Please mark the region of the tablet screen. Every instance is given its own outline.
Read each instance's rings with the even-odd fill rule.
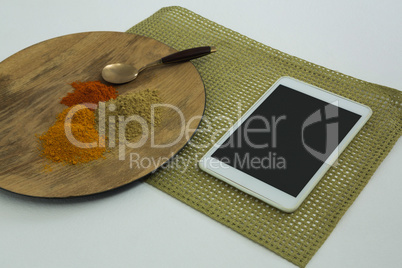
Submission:
[[[223,143],[211,156],[222,162],[256,178],[292,196],[296,197],[323,164],[361,117],[362,116],[334,105],[280,84],[262,103]]]

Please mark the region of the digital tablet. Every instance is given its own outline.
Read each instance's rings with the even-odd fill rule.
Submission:
[[[369,107],[314,86],[289,77],[282,77],[222,136],[202,158],[199,163],[200,168],[206,172],[271,205],[286,212],[294,212],[331,166],[336,164],[337,158],[370,117],[372,112]]]

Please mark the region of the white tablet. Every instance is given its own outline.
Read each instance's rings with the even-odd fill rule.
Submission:
[[[205,155],[198,164],[202,170],[273,206],[286,212],[292,212],[298,207],[331,166],[336,164],[336,159],[371,116],[371,108],[311,85],[289,77],[282,77],[233,125]]]

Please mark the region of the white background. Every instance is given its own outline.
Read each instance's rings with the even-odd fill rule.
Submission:
[[[0,267],[247,267],[295,267],[291,263],[215,221],[145,183],[137,182],[116,191],[91,197],[68,200],[48,200],[23,197],[0,189]],[[285,0],[279,1],[140,1],[130,0],[96,1],[90,0],[46,1],[0,0],[0,61],[28,46],[57,36],[86,31],[124,31],[151,15],[163,6],[180,5],[216,22],[284,52],[364,80],[395,88],[402,89],[402,2],[398,0],[392,1],[314,1],[310,0],[298,1]],[[309,263],[309,267],[402,267],[401,197],[402,185],[400,166],[402,157],[402,140],[400,139],[328,239]]]

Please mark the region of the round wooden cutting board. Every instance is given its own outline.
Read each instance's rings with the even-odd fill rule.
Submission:
[[[121,186],[143,177],[158,168],[185,146],[198,127],[205,107],[205,93],[204,86],[199,74],[191,62],[152,68],[144,71],[133,82],[115,86],[120,95],[130,92],[136,92],[147,89],[157,89],[164,105],[161,125],[155,129],[154,136],[150,135],[145,144],[138,148],[125,147],[124,160],[119,160],[119,146],[104,154],[106,159],[98,159],[88,163],[73,165],[61,163],[54,163],[40,156],[40,144],[37,137],[46,131],[55,121],[56,115],[67,107],[59,103],[61,98],[73,90],[70,84],[75,81],[100,81],[106,83],[101,77],[101,70],[105,65],[119,62],[132,64],[137,68],[177,51],[153,39],[132,34],[116,32],[85,32],[59,37],[42,42],[27,48],[0,62],[0,187],[19,194],[41,197],[55,197],[59,198],[88,195],[105,191]]]

